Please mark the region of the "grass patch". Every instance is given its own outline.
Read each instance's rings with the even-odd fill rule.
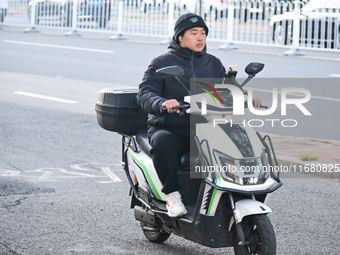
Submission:
[[[302,153],[304,154],[300,155],[300,160],[305,161],[313,161],[318,159],[318,157],[316,156],[311,155],[313,154],[308,154]]]
[[[295,145],[304,145],[308,146],[312,145],[312,144],[305,142],[297,142],[299,143],[295,143]]]

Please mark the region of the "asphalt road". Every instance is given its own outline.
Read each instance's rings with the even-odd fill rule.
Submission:
[[[251,62],[260,62],[265,63],[265,69],[244,88],[250,87],[254,88],[254,94],[262,99],[264,105],[272,106],[272,87],[278,87],[278,107],[274,113],[263,117],[252,114],[246,114],[245,118],[239,119],[262,119],[264,123],[256,121],[249,124],[255,126],[261,126],[260,131],[282,135],[289,135],[340,140],[340,134],[335,127],[340,123],[340,113],[333,110],[339,107],[340,99],[340,93],[338,89],[340,73],[339,69],[340,59],[338,53],[322,52],[310,52],[304,57],[287,57],[282,55],[285,49],[277,48],[269,48],[240,45],[239,51],[223,51],[215,49],[222,43],[208,42],[209,52],[219,57],[226,67],[230,65],[238,65],[240,79],[245,78],[244,67]],[[167,46],[156,43],[161,39],[145,38],[133,38],[129,41],[111,41],[101,35],[101,37],[88,36],[88,38],[66,37],[61,33],[57,36],[16,33],[3,31],[0,35],[1,57],[0,70],[7,72],[45,76],[63,79],[73,79],[81,83],[76,87],[84,89],[83,81],[91,81],[103,83],[101,87],[137,87],[149,62],[156,56],[165,52]],[[287,115],[282,115],[281,106],[282,99],[281,88],[296,87],[307,89],[313,97],[307,102],[302,105],[313,115],[307,117],[294,105],[287,105]],[[285,124],[292,125],[296,122],[281,122],[287,119],[296,120],[297,125],[293,128],[284,127]],[[136,40],[148,40],[153,43],[137,43]],[[47,91],[44,95],[56,96],[52,91]],[[264,119],[275,119],[275,125]],[[297,98],[288,94],[287,98]],[[90,105],[89,112],[94,113]],[[95,100],[95,93],[90,100]],[[42,94],[35,89],[34,93]],[[70,94],[71,99],[74,94]]]
[[[33,34],[11,33],[2,30],[0,34],[0,89],[0,243],[0,254],[173,254],[233,254],[232,248],[210,249],[174,236],[162,245],[152,244],[145,239],[129,205],[129,188],[120,164],[120,136],[102,129],[97,124],[94,109],[94,101],[99,90],[106,87],[136,87],[147,65],[153,56],[164,52],[165,46],[161,45]],[[340,227],[339,205],[340,201],[340,184],[338,180],[318,178],[302,175],[297,178],[284,178],[284,186],[270,196],[268,204],[274,211],[269,216],[275,229],[279,254],[338,254]],[[224,63],[237,62],[240,67],[251,61],[263,62],[267,64],[260,78],[312,77],[317,78],[329,78],[329,74],[339,74],[337,61],[324,59],[337,56],[329,53],[313,53],[317,58],[300,58],[242,52],[210,51],[214,54],[218,54]],[[305,105],[314,113],[320,110],[320,116],[326,115],[319,108],[327,106],[328,114],[325,118],[332,127],[337,127],[339,116],[336,112],[339,102],[316,99]],[[312,88],[312,95],[338,99],[339,91],[335,84],[332,92],[324,83]],[[23,44],[17,42],[25,42],[86,48],[81,50]],[[325,138],[338,139],[337,132],[323,131],[323,126],[315,129],[327,133]],[[21,92],[27,92],[54,98],[37,98]],[[311,127],[304,130],[306,134],[310,131]],[[300,66],[300,71],[293,71]]]

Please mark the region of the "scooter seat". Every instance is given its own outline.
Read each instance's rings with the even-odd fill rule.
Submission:
[[[151,157],[151,155],[150,151],[152,148],[150,144],[149,145],[149,140],[147,134],[147,130],[138,130],[136,134],[136,140],[141,150],[145,153],[150,157]],[[185,154],[181,156],[180,163],[180,169],[184,170],[185,169],[189,169],[190,165],[190,152],[186,152]]]

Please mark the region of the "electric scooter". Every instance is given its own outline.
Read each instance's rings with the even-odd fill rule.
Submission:
[[[235,255],[258,254],[276,255],[276,240],[273,227],[267,216],[272,210],[265,203],[268,194],[283,186],[278,173],[272,170],[278,165],[271,140],[269,136],[262,136],[244,123],[232,123],[231,119],[233,111],[231,94],[224,90],[216,90],[218,97],[225,104],[216,105],[215,98],[203,96],[203,94],[189,95],[184,98],[184,103],[177,107],[182,113],[186,112],[193,115],[201,115],[204,109],[206,122],[195,124],[195,134],[194,138],[197,148],[197,153],[194,167],[190,165],[190,153],[182,155],[178,172],[181,187],[180,192],[188,214],[179,218],[172,218],[168,216],[166,206],[166,195],[160,191],[163,186],[159,179],[153,164],[150,152],[151,147],[147,138],[146,125],[146,114],[138,108],[136,97],[137,91],[129,90],[113,90],[107,89],[99,92],[96,104],[97,117],[99,125],[105,129],[116,132],[122,135],[122,165],[130,185],[131,207],[134,211],[135,220],[140,221],[142,231],[146,238],[152,242],[161,243],[167,240],[172,233],[202,245],[210,247],[234,247]],[[232,67],[228,74],[233,84],[242,89],[247,82],[263,69],[264,64],[252,63],[246,67],[246,73],[250,76],[240,85],[235,79],[237,72]],[[183,71],[178,65],[157,70],[157,74],[164,79],[173,79],[178,81],[180,86],[184,86],[177,77],[183,76]],[[199,172],[202,178],[191,178],[190,171]],[[129,129],[125,124],[130,124]]]

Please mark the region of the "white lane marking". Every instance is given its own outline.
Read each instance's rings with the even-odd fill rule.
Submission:
[[[319,96],[313,96],[312,94],[311,98],[330,101],[340,102],[340,99],[334,98],[325,97]],[[261,89],[249,87],[247,87],[255,91],[263,92],[268,93],[272,93],[272,91],[271,90]],[[287,95],[300,96],[302,95],[291,93],[287,93]],[[281,94],[281,92],[278,92],[278,94]]]
[[[67,171],[66,169],[61,169],[60,172],[63,173],[75,175],[87,177],[101,178],[102,176],[91,175],[91,174],[80,173]]]
[[[5,171],[1,174],[0,175],[1,176],[7,176],[5,177],[12,176],[18,176],[20,173],[20,171],[8,170],[0,169],[0,170],[4,170]]]
[[[47,181],[48,179],[53,173],[52,171],[46,171],[42,174],[43,175],[39,177],[38,181]]]
[[[93,170],[93,168],[89,168],[85,166],[90,166],[89,164],[85,163],[83,164],[74,164],[70,166],[71,168],[77,170],[86,171]]]
[[[330,74],[329,76],[333,77],[340,78],[340,74]]]
[[[122,182],[122,180],[120,179],[111,171],[109,167],[101,167],[101,168],[107,176],[111,179],[112,179],[113,182]]]
[[[96,166],[102,165],[107,166],[107,164],[95,164],[95,165],[88,163],[82,163],[78,164],[73,164],[69,167],[76,170],[85,171],[90,171],[96,169],[95,166],[98,165]],[[112,166],[120,166],[121,168],[121,164],[109,164]]]
[[[29,42],[20,41],[6,40],[2,40],[2,42],[7,43],[16,44],[33,46],[44,47],[55,48],[72,50],[83,51],[101,53],[105,53],[109,54],[114,53],[114,51],[104,50],[87,48],[77,47],[67,46],[50,44],[46,44]]]
[[[76,101],[70,100],[59,98],[49,96],[41,95],[27,92],[19,91],[15,91],[14,94],[26,96],[42,99],[54,101],[59,102],[71,104],[79,103]]]
[[[25,176],[26,173],[42,173],[40,177],[38,177],[37,181],[58,181],[58,179],[71,179],[83,177],[94,178],[103,178],[106,176],[104,175],[100,175],[102,176],[84,173],[72,172],[62,168],[40,168],[38,169],[33,170],[29,170],[22,172],[13,170],[1,169],[0,170],[0,176],[8,177],[17,176],[20,174],[24,177],[33,178],[37,178],[37,176]],[[96,182],[105,184],[106,183],[122,182],[122,180],[115,175],[109,167],[101,167],[101,168],[106,175],[108,177],[112,180],[108,181],[96,181]],[[59,175],[61,174],[67,174],[65,175]],[[119,164],[113,164],[116,165],[121,165]]]

